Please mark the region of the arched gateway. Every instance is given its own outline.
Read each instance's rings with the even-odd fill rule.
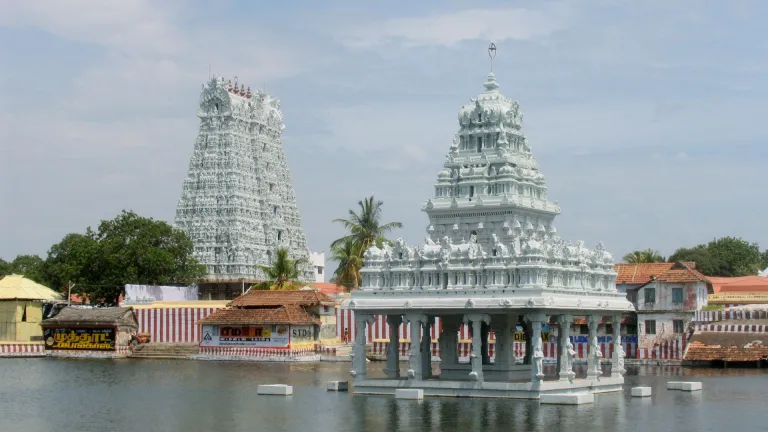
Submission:
[[[621,313],[633,310],[630,302],[616,290],[612,256],[600,242],[594,249],[587,249],[581,241],[571,245],[558,236],[552,223],[561,208],[547,199],[547,187],[522,129],[522,114],[518,103],[503,96],[492,72],[484,83],[485,91],[461,108],[458,118],[460,126],[435,185],[434,195],[422,208],[430,219],[424,244],[413,248],[400,239],[393,246],[373,247],[366,251],[361,286],[341,307],[355,311],[356,327],[352,372],[357,393],[393,394],[397,388],[419,388],[427,395],[538,398],[541,393],[619,391],[624,381],[620,325]],[[378,378],[367,375],[365,344],[366,326],[372,324],[374,315],[385,315],[390,326],[386,375]],[[573,370],[574,351],[569,338],[574,316],[587,317],[590,345],[586,377],[577,377]],[[546,323],[558,327],[558,367],[555,376],[544,375],[541,330]],[[611,320],[614,344],[611,373],[604,377],[600,366],[601,356],[596,329],[602,319]],[[457,353],[458,332],[462,322],[469,325],[473,337],[470,363],[459,363]],[[407,370],[400,370],[398,359],[399,325],[411,324],[411,340]],[[432,374],[429,334],[439,316],[440,375]],[[516,359],[512,349],[515,328],[520,324],[530,336],[524,359]],[[495,332],[496,354],[493,364],[488,353],[488,333]]]

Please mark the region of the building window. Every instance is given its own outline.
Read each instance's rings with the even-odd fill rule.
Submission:
[[[323,267],[318,266],[317,269],[317,273],[318,275],[322,275],[323,273]]]
[[[683,333],[684,331],[684,321],[682,320],[673,320],[673,332],[676,333]]]
[[[656,296],[655,295],[655,288],[645,288],[644,291],[644,296],[645,304],[654,304]]]
[[[672,288],[672,303],[675,304],[682,304],[683,302],[683,289],[681,288]]]
[[[645,334],[648,335],[655,335],[656,333],[656,321],[654,320],[646,320],[645,323]]]

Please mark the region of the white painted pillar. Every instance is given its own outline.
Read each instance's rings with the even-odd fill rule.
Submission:
[[[598,378],[602,373],[600,363],[602,355],[597,337],[597,332],[600,319],[600,315],[589,315],[588,318],[589,342],[589,350],[587,370],[587,378]]]
[[[611,376],[616,377],[622,375],[626,372],[624,368],[624,359],[625,353],[622,345],[620,329],[622,314],[616,314],[613,319],[613,355],[612,359]]]
[[[466,314],[463,321],[468,324],[470,321],[472,324],[472,350],[470,358],[472,368],[469,375],[470,379],[480,382],[484,380],[483,376],[482,359],[482,322],[490,323],[490,318],[487,314]]]
[[[531,369],[531,382],[538,382],[544,377],[543,366],[543,361],[544,357],[542,343],[541,332],[542,324],[546,319],[546,314],[539,312],[526,315],[530,322],[531,328],[530,340],[531,352],[530,356],[532,368]]]
[[[355,341],[351,355],[352,357],[352,367],[351,374],[355,380],[365,379],[367,372],[366,357],[366,353],[365,349],[366,345],[366,325],[373,323],[374,319],[373,315],[368,314],[356,313],[355,318],[356,334]]]
[[[573,371],[573,360],[576,353],[570,339],[570,332],[573,319],[572,315],[568,314],[565,314],[560,316],[558,320],[559,324],[559,333],[558,348],[560,359],[559,366],[560,364],[559,377],[560,381],[571,381],[575,378],[575,374]]]
[[[420,313],[413,313],[405,315],[406,322],[411,323],[411,345],[409,353],[409,359],[408,380],[422,380],[423,378],[422,371],[421,348],[421,326],[426,320],[426,316]]]
[[[398,315],[387,315],[387,323],[389,327],[390,336],[387,351],[387,363],[385,373],[389,378],[399,378],[399,346],[400,342],[399,335],[399,327],[402,322],[402,316]]]

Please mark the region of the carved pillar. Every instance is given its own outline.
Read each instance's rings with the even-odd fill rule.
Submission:
[[[565,314],[560,316],[558,320],[559,324],[558,349],[560,358],[558,376],[561,381],[570,381],[575,378],[575,374],[573,371],[573,360],[575,351],[571,342],[570,341],[570,332],[573,319],[572,315],[568,314]]]
[[[433,322],[433,317],[427,317],[423,324],[423,332],[421,344],[422,375],[425,379],[431,375],[431,346],[432,342],[431,333],[431,329]]]
[[[515,359],[513,350],[514,336],[514,332],[513,328],[516,324],[517,320],[517,315],[506,315],[499,317],[494,317],[492,321],[492,326],[495,336],[495,365],[507,370],[512,368],[515,364]]]
[[[366,324],[373,324],[373,315],[357,313],[355,315],[355,325],[356,335],[353,349],[351,354],[352,358],[352,367],[351,374],[355,380],[364,379],[367,372],[366,357],[366,353],[365,349],[366,345]]]
[[[409,353],[409,359],[408,380],[422,380],[423,378],[422,371],[421,348],[421,326],[426,320],[426,316],[420,313],[412,313],[405,316],[406,321],[411,324],[411,345]]]
[[[458,332],[461,325],[460,317],[451,316],[449,317],[441,317],[441,319],[443,330],[439,335],[439,339],[441,366],[454,366],[458,364],[458,354],[457,350],[458,346]]]
[[[471,363],[472,370],[469,375],[470,379],[480,382],[483,382],[482,357],[482,323],[490,324],[490,317],[486,314],[477,314],[466,314],[463,321],[466,323],[472,322],[472,342]]]
[[[531,331],[530,340],[531,354],[525,355],[530,358],[532,367],[531,372],[531,382],[538,382],[544,377],[543,368],[543,360],[544,356],[543,351],[541,333],[542,324],[546,319],[546,315],[540,312],[536,312],[527,315],[527,318],[530,323]]]
[[[613,317],[613,352],[611,374],[614,377],[624,375],[625,371],[624,366],[624,350],[622,345],[620,329],[622,314],[618,314]]]
[[[598,327],[600,320],[600,315],[589,315],[588,318],[589,342],[589,350],[587,370],[587,378],[598,378],[602,375],[600,361],[602,354],[598,343],[597,334]]]
[[[399,346],[400,342],[399,335],[399,328],[402,322],[402,316],[398,315],[387,315],[387,325],[388,323],[390,333],[389,342],[387,349],[387,363],[385,373],[389,378],[399,378]]]

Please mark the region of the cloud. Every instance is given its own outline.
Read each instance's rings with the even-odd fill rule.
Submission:
[[[342,37],[343,42],[352,47],[366,48],[394,41],[401,42],[407,46],[450,46],[463,41],[480,39],[484,40],[501,41],[508,39],[519,40],[528,40],[543,37],[563,28],[567,23],[567,8],[563,7],[565,3],[553,3],[550,7],[540,10],[520,8],[475,9],[430,16],[398,18],[376,23],[369,23],[353,29]]]

